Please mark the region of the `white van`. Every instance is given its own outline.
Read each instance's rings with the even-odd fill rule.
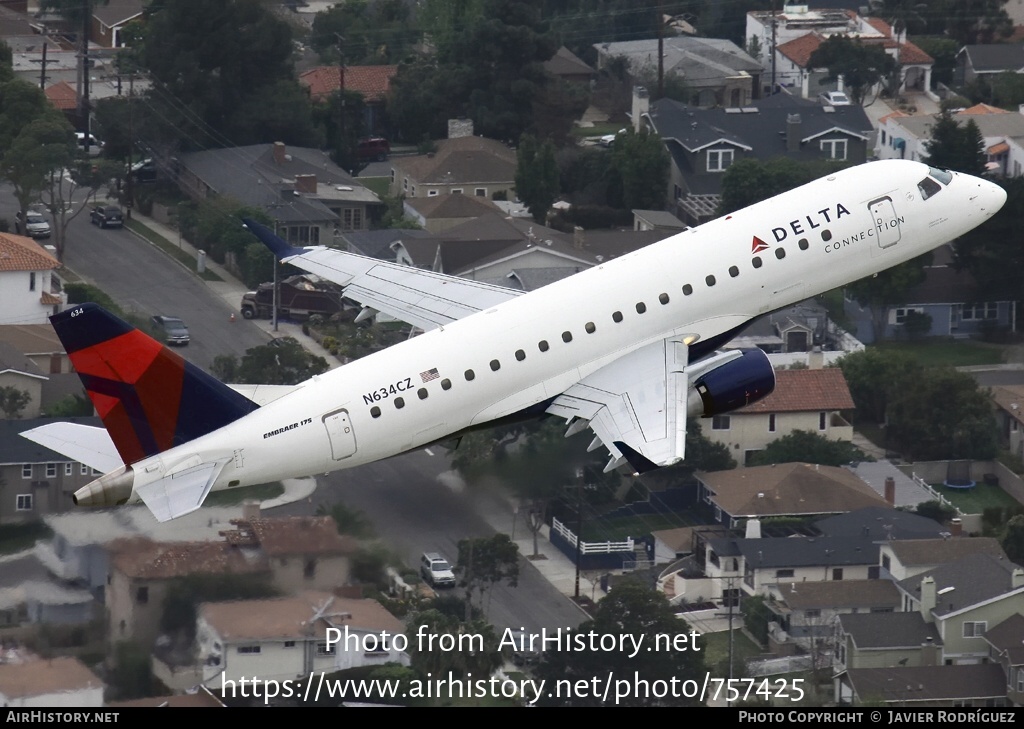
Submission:
[[[76,132],[76,146],[78,150],[84,150],[91,157],[99,156],[103,148],[103,143],[98,140],[91,134],[89,134],[88,147],[85,146],[85,133],[81,132]]]

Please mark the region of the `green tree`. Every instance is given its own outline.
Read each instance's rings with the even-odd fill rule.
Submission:
[[[558,195],[559,187],[559,178],[553,146],[549,140],[539,144],[532,135],[523,135],[517,153],[517,166],[515,178],[516,194],[527,206],[535,222],[543,224],[547,214]]]
[[[772,618],[772,611],[768,608],[766,599],[762,594],[752,596],[744,596],[740,608],[746,630],[763,646],[768,646],[768,625]]]
[[[309,44],[320,54],[322,61],[337,64],[341,53],[348,65],[367,65],[390,64],[399,62],[412,52],[413,46],[421,37],[419,29],[414,26],[409,4],[399,0],[380,0],[370,3],[365,0],[349,0],[315,14]]]
[[[239,364],[237,371],[237,384],[267,384],[290,385],[297,384],[328,370],[328,364],[324,358],[308,353],[295,339],[288,337],[277,338],[274,345],[264,345],[248,349]]]
[[[481,620],[460,621],[457,617],[432,609],[417,613],[409,623],[406,631],[412,668],[422,677],[447,677],[450,671],[455,677],[463,678],[471,674],[474,679],[488,677],[502,665],[499,639],[491,625]],[[425,698],[423,695],[410,698]]]
[[[1013,22],[1005,10],[1006,0],[946,0],[944,5],[946,25],[945,30],[947,35],[955,40],[960,46],[976,44],[988,44],[1010,36],[1013,29]]]
[[[895,305],[905,303],[907,292],[925,280],[924,266],[932,260],[932,254],[929,253],[880,272],[875,275],[856,281],[847,288],[848,293],[860,304],[870,309],[875,342],[881,342],[885,337],[889,311]]]
[[[809,431],[795,430],[790,434],[769,443],[766,448],[756,453],[752,459],[752,465],[769,465],[782,463],[801,462],[832,466],[839,466],[866,459],[865,454],[848,441],[837,441]]]
[[[738,160],[728,167],[722,179],[722,199],[719,209],[719,216],[731,213],[808,183],[833,172],[843,166],[834,162],[819,161],[807,162],[781,157],[764,161],[753,159]]]
[[[895,68],[895,61],[881,46],[864,44],[845,35],[832,35],[819,46],[811,55],[808,62],[808,68],[826,68],[828,72],[825,81],[834,82],[842,78],[844,86],[854,104],[862,105],[868,92],[878,83],[888,78]]]
[[[1019,564],[1024,564],[1024,514],[1018,514],[1008,520],[1005,527],[1005,531],[1000,543],[1010,561]]]
[[[934,520],[940,524],[945,524],[956,516],[957,512],[954,508],[938,500],[930,500],[932,501],[922,502],[917,505],[914,511],[917,515]]]
[[[969,269],[978,284],[976,300],[1016,300],[1024,289],[1024,246],[1019,245],[1019,221],[1024,218],[1024,177],[996,178],[996,182],[1007,191],[1007,201],[1001,211],[981,225],[959,238],[956,245],[956,267]]]
[[[636,132],[631,128],[627,128],[626,132],[617,135],[612,151],[612,168],[621,181],[622,197],[622,206],[628,209],[662,209],[668,192],[669,160],[668,153],[660,137],[646,129]]]
[[[17,388],[13,386],[2,386],[0,389],[0,409],[4,414],[5,418],[10,419],[19,419],[22,412],[32,400],[31,395],[26,391]]]
[[[856,418],[879,424],[886,422],[890,404],[901,390],[904,383],[917,378],[921,371],[920,365],[906,354],[871,347],[845,355],[837,361],[846,380],[856,407]]]
[[[634,678],[644,682],[700,680],[705,669],[703,646],[686,621],[677,617],[665,596],[635,581],[624,581],[613,588],[609,595],[598,603],[593,618],[581,624],[574,632],[574,636],[585,636],[593,632],[599,647],[602,636],[614,636],[616,646],[622,645],[622,650],[546,650],[535,672],[537,676],[551,682],[558,680],[579,681],[606,681],[608,676]],[[642,692],[630,692],[615,703],[619,706],[695,706],[700,700],[669,695],[663,698],[655,698]],[[542,697],[539,703],[549,705],[596,706],[608,705],[599,692],[588,693],[570,698],[549,695]],[[676,641],[672,650],[659,650],[658,644],[664,648],[666,639]]]
[[[925,145],[927,155],[921,160],[932,166],[957,171],[978,176],[985,172],[987,160],[984,139],[976,123],[971,119],[962,125],[947,111],[941,114],[933,128],[931,138]]]
[[[685,465],[696,470],[705,471],[716,471],[733,469],[737,467],[737,463],[725,444],[712,441],[703,435],[702,427],[699,421],[692,418],[688,420],[685,445]]]
[[[518,547],[507,534],[498,533],[486,538],[462,539],[458,544],[458,560],[455,569],[460,572],[466,589],[467,607],[467,618],[474,591],[478,593],[482,610],[484,593],[496,583],[504,582],[513,587],[517,586],[519,573],[519,554]]]
[[[80,395],[70,394],[45,409],[44,415],[48,417],[58,417],[62,418],[73,417],[89,416],[93,415],[94,407],[90,399],[85,395]]]
[[[330,516],[334,519],[339,534],[348,535],[359,538],[369,538],[374,536],[374,529],[372,524],[362,511],[351,509],[341,502],[337,502],[328,507],[324,505],[320,505],[315,513],[319,516]]]

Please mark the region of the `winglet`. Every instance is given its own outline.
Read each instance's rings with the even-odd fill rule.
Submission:
[[[308,249],[304,248],[291,246],[267,227],[249,218],[243,218],[242,221],[247,229],[259,238],[273,253],[280,260],[282,260],[305,253]]]

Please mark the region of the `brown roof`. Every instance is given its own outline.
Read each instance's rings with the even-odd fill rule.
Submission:
[[[61,81],[46,88],[44,93],[47,98],[53,105],[57,109],[63,111],[76,110],[78,102],[76,90],[65,81]]]
[[[46,660],[40,659],[20,663],[0,664],[0,692],[10,699],[16,699],[62,692],[70,692],[103,687],[103,682],[77,658],[69,657],[59,657]]]
[[[662,542],[668,547],[676,552],[691,551],[693,542],[694,527],[680,527],[671,529],[659,530],[651,532],[651,536]]]
[[[222,533],[230,544],[237,545],[258,546],[266,556],[283,556],[297,554],[343,555],[352,553],[359,547],[352,537],[338,534],[336,522],[329,516],[295,516],[276,518],[263,518],[247,520],[237,519],[231,521],[239,528]]]
[[[822,582],[783,583],[778,586],[783,599],[791,609],[842,608],[898,608],[901,602],[899,590],[891,580],[845,580]]]
[[[556,76],[570,76],[587,75],[594,76],[596,73],[593,68],[588,65],[564,46],[558,49],[553,57],[543,63],[544,69],[549,73]]]
[[[698,474],[698,478],[715,493],[711,499],[732,517],[746,517],[779,515],[837,514],[886,503],[867,483],[845,468],[797,463],[788,463]]]
[[[109,546],[112,566],[129,577],[140,579],[167,579],[194,574],[252,574],[265,572],[270,569],[264,556],[251,552],[246,552],[239,548],[223,542],[156,543],[144,538],[135,537],[115,540]]]
[[[906,566],[939,565],[949,563],[974,554],[986,554],[997,558],[1008,559],[997,539],[983,537],[968,537],[970,538],[900,540],[889,542],[890,547],[900,563]]]
[[[36,271],[56,269],[61,266],[60,262],[41,246],[32,239],[28,237],[6,233],[0,233],[0,271]]]
[[[957,112],[956,115],[977,115],[1000,114],[1010,113],[1009,111],[982,103],[980,103]]]
[[[308,591],[299,596],[258,600],[206,603],[200,606],[200,614],[225,642],[253,640],[289,640],[310,637],[311,632],[320,637],[326,635],[326,627],[347,625],[354,628],[372,631],[402,632],[405,626],[378,602],[369,599],[343,598],[322,592]],[[320,620],[314,625],[313,619],[318,612],[327,622]]]
[[[841,369],[837,367],[829,367],[824,369],[782,370],[776,371],[776,383],[774,391],[758,402],[735,411],[739,413],[772,413],[847,410],[855,407],[846,381]]]
[[[1013,417],[1019,422],[1024,423],[1024,385],[1009,385],[1007,386],[996,386],[991,389],[993,398],[1000,408]]]
[[[27,355],[56,353],[65,351],[50,324],[12,324],[10,325],[0,325],[0,341],[9,343],[20,352]]]
[[[817,33],[812,32],[781,44],[777,47],[779,52],[798,66],[802,68],[806,68],[810,58],[813,53],[821,44],[825,39]]]
[[[437,184],[510,183],[514,181],[517,162],[515,152],[499,141],[475,136],[468,136],[438,141],[436,153],[395,159],[391,161],[399,177],[408,177],[420,184]]]
[[[114,708],[149,707],[224,707],[225,705],[206,688],[200,685],[198,692],[156,697],[150,697],[132,700],[106,703],[105,707]]]
[[[383,65],[379,66],[345,66],[345,90],[359,92],[368,103],[382,100],[390,90],[390,84],[398,69],[398,65]],[[300,75],[299,82],[307,87],[313,100],[318,101],[337,91],[340,85],[340,76],[339,69],[337,65],[316,67]]]
[[[487,214],[501,213],[500,209],[492,202],[486,198],[468,194],[444,195],[426,197],[406,198],[405,203],[428,219],[447,218],[472,218]]]

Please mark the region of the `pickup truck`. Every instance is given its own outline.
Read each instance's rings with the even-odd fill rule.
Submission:
[[[295,275],[279,282],[278,315],[283,318],[306,318],[315,314],[330,316],[343,310],[342,292],[340,287],[332,283],[311,275]],[[259,285],[258,290],[244,293],[241,304],[242,316],[247,319],[272,317],[273,303],[273,284],[268,282]]]

